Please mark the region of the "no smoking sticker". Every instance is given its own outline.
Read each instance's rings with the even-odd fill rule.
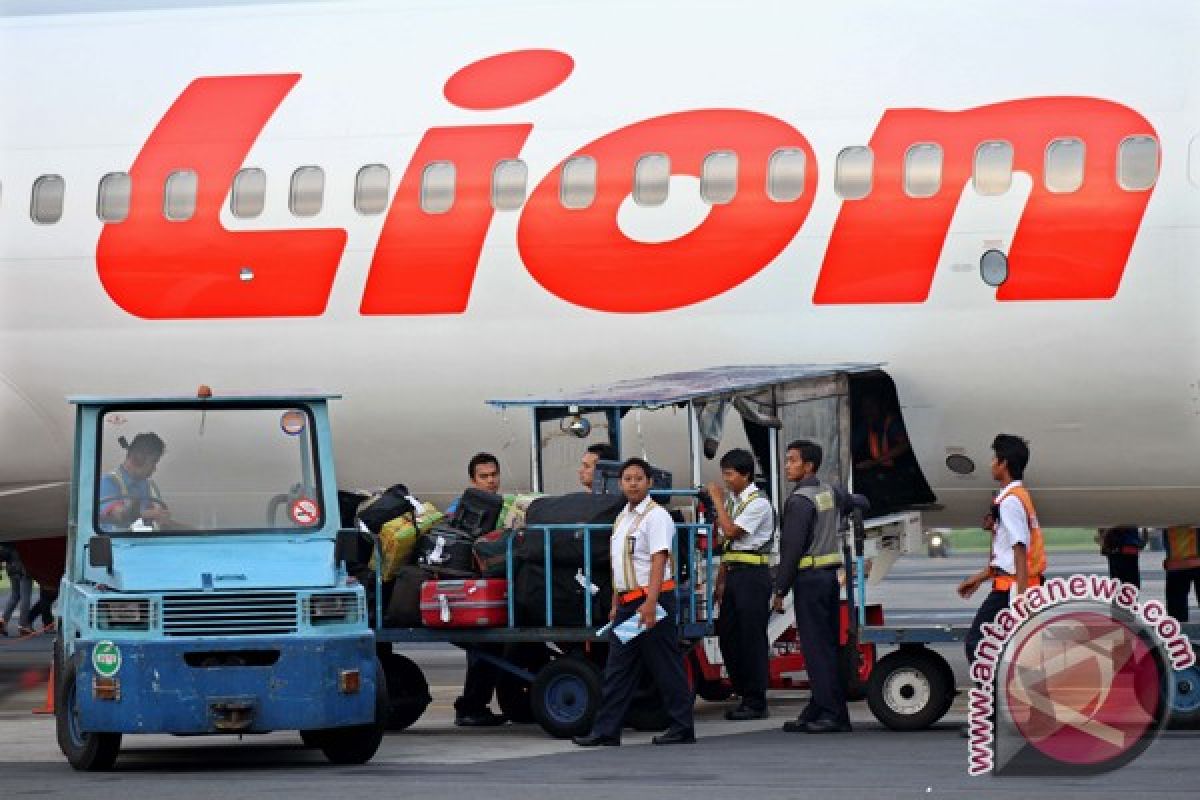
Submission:
[[[293,522],[301,526],[310,526],[316,524],[318,520],[319,514],[317,503],[313,500],[308,498],[301,498],[294,501],[290,507],[290,516]]]
[[[122,662],[120,648],[114,643],[108,640],[95,643],[92,653],[92,664],[97,676],[108,678],[115,676],[119,672]]]

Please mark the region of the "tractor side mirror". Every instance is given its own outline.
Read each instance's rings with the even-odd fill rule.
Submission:
[[[360,550],[361,535],[359,531],[352,529],[342,529],[337,532],[335,541],[334,560],[336,565],[343,562],[354,563],[361,561]]]
[[[91,567],[105,568],[111,571],[113,563],[112,538],[102,535],[97,535],[92,537],[88,545],[88,560]]]

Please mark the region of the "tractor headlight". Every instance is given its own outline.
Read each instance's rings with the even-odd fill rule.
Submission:
[[[307,617],[309,624],[316,626],[332,624],[345,624],[358,622],[361,617],[360,601],[358,594],[346,592],[335,593],[315,594],[308,597],[307,602]]]

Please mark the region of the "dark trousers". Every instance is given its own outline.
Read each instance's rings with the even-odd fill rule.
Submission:
[[[976,648],[983,637],[981,629],[983,625],[993,622],[998,614],[1009,605],[1009,591],[1001,591],[993,590],[988,593],[974,618],[964,641],[968,664],[973,662]]]
[[[840,602],[837,570],[832,568],[817,568],[798,571],[793,587],[793,596],[797,632],[804,657],[811,693],[811,700],[804,717],[809,720],[828,718],[840,723],[850,724],[845,691],[839,672],[838,662]]]
[[[767,566],[730,566],[726,567],[725,586],[717,624],[720,647],[724,663],[735,691],[746,706],[755,710],[765,710],[769,663],[769,644],[767,635],[772,589],[770,573]]]
[[[1167,610],[1170,615],[1181,622],[1187,622],[1189,618],[1188,605],[1188,592],[1194,590],[1198,605],[1200,602],[1200,568],[1179,570],[1167,570],[1165,591]]]
[[[1139,588],[1141,583],[1140,579],[1139,558],[1138,553],[1126,554],[1116,553],[1106,555],[1109,567],[1109,576],[1125,583],[1133,585]]]
[[[454,707],[457,715],[468,715],[481,713],[488,709],[494,693],[501,668],[482,658],[475,658],[468,654],[468,662],[462,695],[455,700]],[[480,644],[471,649],[499,657],[503,656],[505,646],[497,644]]]
[[[624,644],[611,634],[609,652],[604,674],[601,704],[594,722],[592,733],[599,736],[620,738],[625,718],[639,684],[643,669],[651,674],[663,698],[666,710],[671,721],[669,732],[691,731],[693,727],[693,698],[684,669],[683,654],[680,647],[676,602],[673,592],[660,595],[659,603],[668,614],[652,628]],[[639,600],[619,606],[614,626],[622,623],[634,615],[644,601]]]
[[[33,578],[20,574],[14,575],[10,573],[10,593],[2,617],[6,621],[15,621],[18,626],[32,627],[32,620],[30,610],[32,601],[33,585]],[[17,618],[13,618],[14,611],[18,611]]]

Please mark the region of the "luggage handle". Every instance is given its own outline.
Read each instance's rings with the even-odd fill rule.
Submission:
[[[451,620],[451,614],[449,600],[447,595],[443,593],[438,595],[439,613],[439,618],[443,624],[449,624]]]

